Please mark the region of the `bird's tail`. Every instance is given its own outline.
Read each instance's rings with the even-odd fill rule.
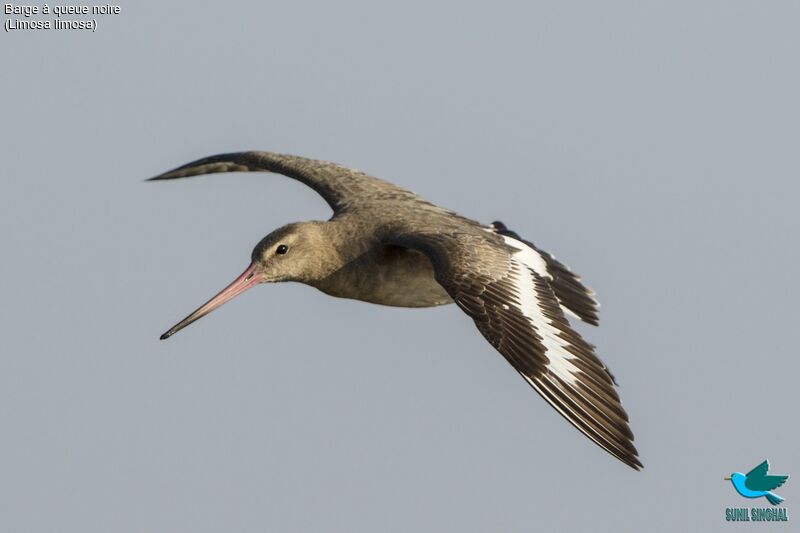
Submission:
[[[784,500],[785,499],[773,493],[769,492],[767,492],[765,496],[772,505],[777,505],[783,502]]]

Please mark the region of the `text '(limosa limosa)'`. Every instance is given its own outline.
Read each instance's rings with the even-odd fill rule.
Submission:
[[[254,247],[249,267],[227,287],[160,337],[165,339],[256,284],[289,281],[301,282],[334,296],[392,306],[427,307],[454,303],[473,319],[479,331],[547,402],[574,426],[608,452],[636,470],[641,467],[627,415],[620,402],[612,376],[589,344],[570,326],[565,314],[597,326],[597,304],[592,292],[563,264],[498,221],[487,226],[430,203],[409,191],[359,171],[333,163],[269,152],[243,152],[206,157],[151,179],[166,180],[214,173],[264,171],[282,174],[308,185],[323,197],[335,212],[330,220],[291,223],[270,233]]]

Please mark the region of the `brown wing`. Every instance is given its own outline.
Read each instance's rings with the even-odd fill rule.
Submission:
[[[539,394],[573,425],[608,452],[635,469],[641,468],[626,414],[605,366],[594,353],[593,347],[572,330],[561,309],[548,280],[544,261],[529,249],[515,248],[505,243],[500,237],[487,232],[452,232],[448,234],[434,233],[426,234],[408,233],[395,237],[393,242],[424,252],[433,262],[437,280],[447,291],[459,307],[471,317],[482,334],[508,361]]]
[[[411,192],[357,170],[345,167],[339,164],[290,155],[257,151],[249,151],[211,156],[184,165],[150,179],[150,181],[174,179],[215,173],[232,172],[250,172],[261,171],[278,173],[295,179],[307,185],[320,194],[337,213],[356,205],[387,199],[394,200],[404,198],[413,199],[417,197]]]

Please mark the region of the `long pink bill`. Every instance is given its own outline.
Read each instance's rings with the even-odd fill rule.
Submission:
[[[251,264],[241,275],[224,289],[211,299],[162,335],[159,339],[164,340],[170,337],[174,334],[240,294],[263,281],[263,275],[257,272],[255,264]]]

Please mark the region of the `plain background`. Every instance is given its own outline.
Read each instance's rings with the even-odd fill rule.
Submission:
[[[124,2],[122,15],[100,18],[97,32],[17,31],[0,37],[2,65],[0,327],[0,531],[7,532],[292,532],[705,531],[734,529],[724,521],[725,508],[768,504],[741,499],[722,477],[770,458],[774,473],[800,476],[797,376],[800,91],[798,2],[726,2],[533,2],[479,4],[475,2]],[[262,174],[212,176],[171,183],[145,183],[143,179],[205,155],[246,149],[281,151],[340,162],[371,172],[482,222],[499,219],[575,268],[596,291],[602,304],[601,328],[580,327],[616,375],[645,467],[641,473],[627,468],[580,435],[530,389],[454,306],[423,310],[394,309],[332,298],[295,283],[259,287],[165,342],[157,336],[241,273],[257,240],[285,222],[329,217],[328,206],[310,190],[285,177]],[[780,489],[792,523],[800,510],[795,478]]]

